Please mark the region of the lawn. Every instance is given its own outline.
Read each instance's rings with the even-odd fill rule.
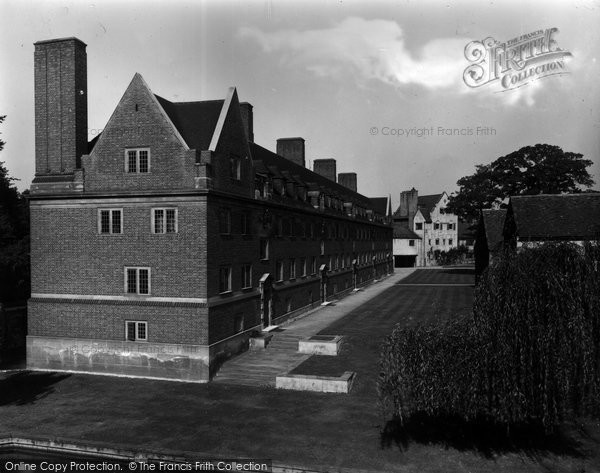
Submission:
[[[280,463],[370,470],[416,472],[492,471],[513,472],[563,472],[600,471],[600,425],[589,422],[567,426],[564,435],[547,442],[489,445],[462,439],[465,431],[455,426],[451,438],[423,419],[414,429],[411,436],[398,435],[382,416],[378,407],[376,389],[378,351],[381,340],[396,323],[410,324],[433,320],[469,310],[472,296],[471,287],[417,287],[395,286],[324,330],[322,334],[346,336],[341,355],[337,357],[312,357],[304,367],[328,370],[328,366],[358,372],[354,390],[348,395],[285,391],[273,389],[210,384],[206,385],[74,374],[36,373],[0,374],[0,436],[49,437],[88,443],[113,443],[127,449],[188,452],[201,455],[271,458]]]

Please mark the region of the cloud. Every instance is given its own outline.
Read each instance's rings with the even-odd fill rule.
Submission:
[[[418,85],[431,89],[439,89],[463,86],[462,75],[466,63],[463,51],[470,39],[462,38],[447,38],[430,40],[414,54],[406,48],[402,29],[396,22],[387,20],[366,20],[361,18],[349,17],[330,28],[301,31],[293,30],[282,30],[268,33],[252,27],[241,28],[239,34],[241,38],[256,41],[266,53],[280,53],[283,64],[301,65],[319,77],[338,77],[351,72],[359,79],[376,80],[395,86]]]

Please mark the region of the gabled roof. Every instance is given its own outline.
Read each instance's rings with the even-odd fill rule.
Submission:
[[[421,239],[421,237],[417,234],[407,227],[400,223],[395,223],[393,226],[393,238],[398,239]]]
[[[225,100],[216,100],[192,102],[171,102],[155,94],[156,98],[189,147],[190,149],[203,150],[208,150],[218,120]]]
[[[520,240],[543,240],[547,239],[568,240],[582,240],[600,238],[600,193],[582,193],[578,194],[568,194],[550,195],[544,194],[529,196],[511,196],[509,205],[512,209],[517,235]]]
[[[423,216],[428,223],[432,222],[431,217],[431,211],[435,207],[442,197],[443,193],[439,194],[427,195],[422,196],[418,196],[417,208],[420,210]]]
[[[491,209],[487,209],[482,211],[484,229],[487,242],[488,249],[490,252],[494,252],[500,249],[504,240],[503,232],[507,209],[501,209],[495,210]]]
[[[388,208],[388,198],[386,197],[372,197],[374,198],[370,198],[371,204],[372,202],[371,208],[376,212],[381,215],[387,216]]]

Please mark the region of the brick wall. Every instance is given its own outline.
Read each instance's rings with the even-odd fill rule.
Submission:
[[[32,293],[59,294],[124,295],[124,266],[146,266],[151,268],[151,296],[199,298],[206,297],[206,253],[204,249],[206,238],[206,205],[201,196],[197,196],[194,201],[147,199],[139,201],[125,199],[108,201],[98,199],[92,202],[81,200],[67,204],[54,204],[50,201],[33,201],[31,207],[31,255]],[[152,207],[177,207],[179,232],[174,234],[151,234],[151,211]],[[102,208],[123,208],[123,234],[98,234],[98,210]]]
[[[194,189],[196,150],[190,150],[179,138],[140,75],[136,75],[130,84],[90,155],[83,157],[83,166],[85,170],[85,192],[128,191]],[[150,148],[150,173],[125,173],[125,148],[144,148]]]
[[[85,338],[101,340],[125,340],[125,321],[144,321],[148,323],[147,343],[157,343],[194,344],[203,345],[208,343],[207,309],[199,307],[179,307],[171,305],[157,306],[149,306],[96,303],[37,301],[33,298],[28,305],[28,334],[32,336],[75,338]]]

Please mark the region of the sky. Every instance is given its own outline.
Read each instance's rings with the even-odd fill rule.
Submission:
[[[581,154],[595,163],[589,170],[600,190],[600,1],[387,1],[247,1],[217,0],[193,1],[18,1],[0,1],[0,115],[8,116],[0,128],[5,147],[0,156],[21,190],[28,188],[34,176],[33,42],[75,36],[87,44],[89,140],[102,130],[135,73],[140,73],[154,93],[173,101],[224,99],[230,86],[236,86],[240,100],[253,104],[255,142],[274,151],[277,137],[302,136],[306,141],[307,166],[320,157],[337,159],[337,172],[357,172],[359,192],[368,196],[388,196],[397,206],[400,192],[415,187],[420,195],[457,191],[456,180],[474,172],[476,164],[485,164],[528,145],[547,143]],[[490,38],[502,43],[539,31],[543,34],[554,27],[552,50],[560,49],[556,58],[541,57],[549,64],[562,60],[558,75],[538,74],[519,82],[515,65],[506,70],[508,89],[498,79],[473,88],[464,81],[465,69],[475,64],[467,59],[468,44]]]

